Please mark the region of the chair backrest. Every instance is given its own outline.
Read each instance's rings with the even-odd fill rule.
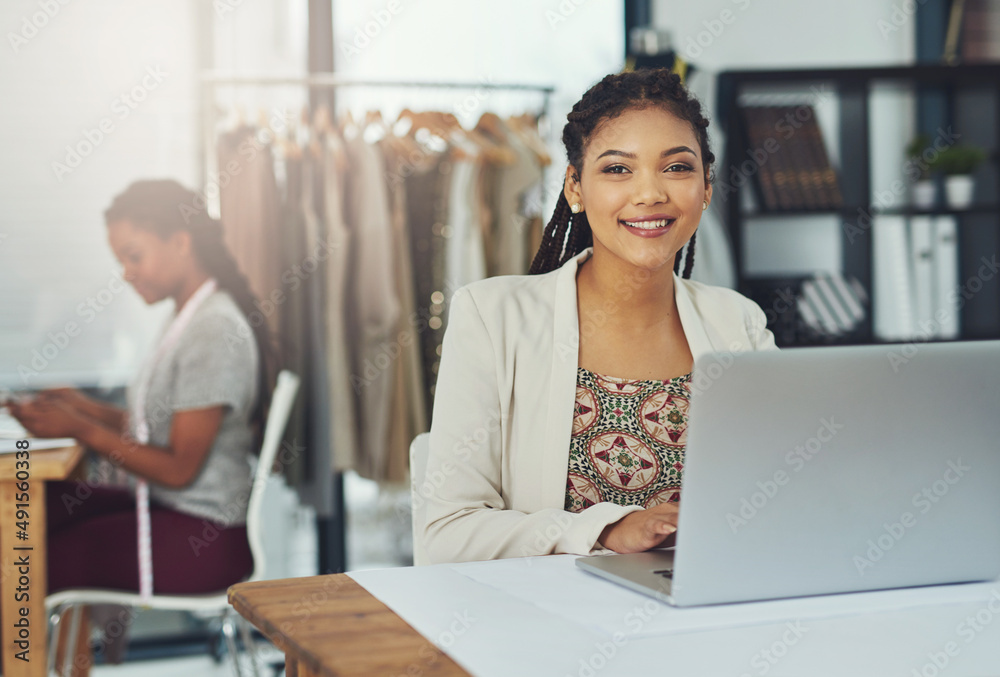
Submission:
[[[429,563],[424,549],[423,534],[426,522],[426,504],[428,492],[425,486],[425,480],[429,450],[429,433],[422,433],[415,437],[410,446],[409,453],[411,485],[412,525],[414,560],[414,565],[424,565]]]
[[[300,377],[291,371],[283,370],[278,375],[264,432],[261,451],[258,458],[248,502],[246,522],[248,538],[254,565],[249,581],[261,580],[264,575],[264,553],[260,515],[263,497],[281,441],[300,383]]]

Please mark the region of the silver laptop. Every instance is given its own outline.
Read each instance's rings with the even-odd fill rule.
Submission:
[[[675,547],[669,550],[576,559],[581,568],[679,607],[995,579],[1000,573],[1000,340],[925,344],[802,348],[779,351],[703,355],[695,362],[687,444]]]

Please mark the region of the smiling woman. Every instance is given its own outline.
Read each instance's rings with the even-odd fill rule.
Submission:
[[[762,309],[735,291],[691,281],[695,233],[712,196],[708,122],[677,76],[663,69],[609,75],[589,90],[572,109],[562,134],[569,161],[563,190],[529,275],[493,278],[461,288],[452,301],[434,402],[427,475],[438,482],[427,506],[423,548],[433,561],[456,561],[560,553],[637,552],[668,543],[676,531],[694,358],[707,352],[775,349]],[[678,274],[685,245],[687,251],[683,275]]]

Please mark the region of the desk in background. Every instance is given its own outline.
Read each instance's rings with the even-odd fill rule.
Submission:
[[[24,530],[17,528],[16,510],[17,459],[14,453],[0,454],[0,554],[0,606],[2,610],[0,636],[3,648],[3,674],[7,677],[42,677],[46,676],[47,642],[47,617],[45,611],[45,599],[47,592],[45,481],[66,479],[81,459],[84,450],[78,445],[59,448],[39,449],[29,448],[29,485],[28,528]],[[29,662],[15,659],[11,647],[17,636],[15,625],[21,618],[19,609],[22,605],[28,608],[28,625],[30,648]],[[24,555],[29,557],[28,584],[22,591],[21,575],[16,560]],[[23,603],[16,601],[15,596],[26,593],[28,597]],[[18,538],[20,531],[27,535],[26,539]]]

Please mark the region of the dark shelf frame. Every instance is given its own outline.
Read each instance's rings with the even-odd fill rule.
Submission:
[[[843,251],[841,269],[844,275],[855,277],[873,297],[873,265],[870,227],[848,228],[844,224],[858,224],[860,218],[881,215],[956,215],[958,221],[959,283],[975,276],[982,256],[1000,251],[1000,204],[976,204],[966,209],[896,207],[883,209],[872,205],[870,123],[870,100],[875,88],[891,84],[911,88],[918,97],[918,107],[925,95],[943,99],[949,124],[959,120],[968,121],[960,99],[970,92],[989,92],[992,120],[973,134],[961,133],[974,141],[986,139],[992,148],[989,164],[993,175],[988,184],[993,190],[977,192],[1000,196],[1000,173],[997,169],[997,149],[1000,145],[1000,64],[886,66],[771,70],[736,70],[720,73],[717,84],[718,120],[723,122],[727,138],[718,176],[727,180],[732,170],[747,159],[748,142],[738,103],[747,88],[761,89],[760,85],[829,85],[839,104],[840,167],[838,173],[845,206],[837,209],[772,211],[742,209],[741,192],[751,189],[752,176],[727,193],[724,209],[733,251],[738,289],[747,294],[748,282],[743,263],[747,222],[806,216],[840,216]],[[960,339],[1000,339],[1000,280],[996,276],[960,310]],[[878,343],[873,331],[872,315],[870,311],[851,342],[858,343]],[[983,174],[977,173],[979,190],[987,187]]]

